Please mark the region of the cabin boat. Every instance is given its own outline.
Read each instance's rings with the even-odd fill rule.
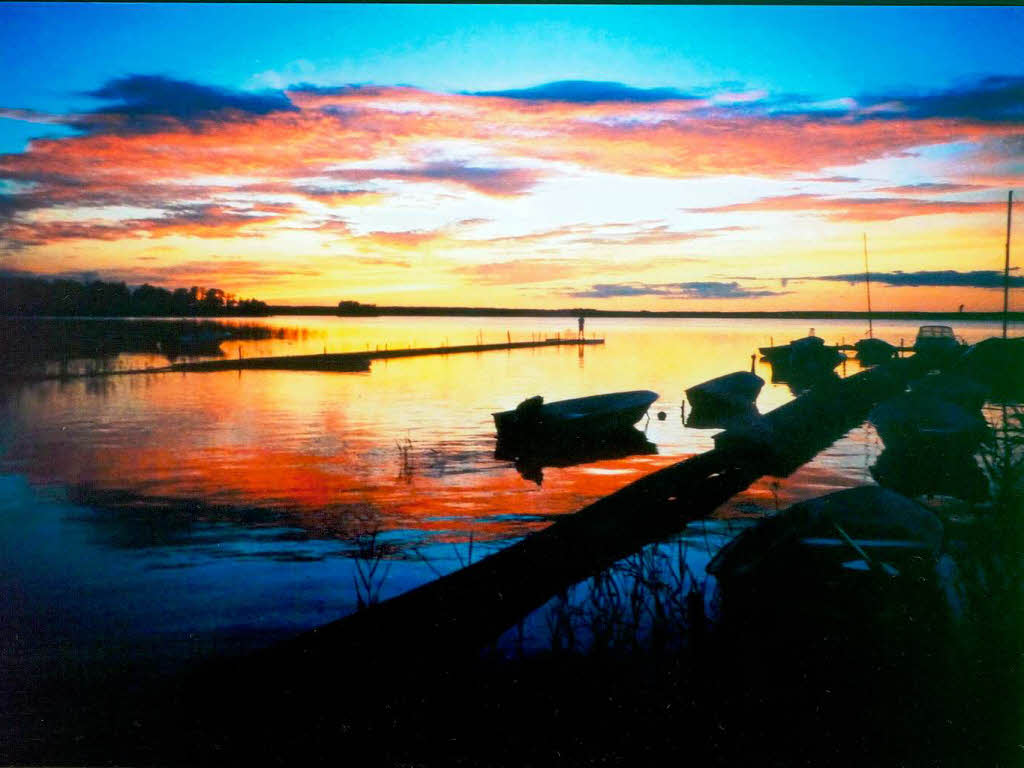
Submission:
[[[577,435],[590,436],[612,433],[630,428],[645,415],[651,404],[660,397],[656,392],[641,390],[597,395],[554,402],[545,404],[541,396],[532,397],[520,403],[515,409],[492,414],[500,440],[534,439],[538,437]]]
[[[959,351],[962,345],[955,335],[951,327],[942,325],[925,325],[920,327],[914,344],[912,348],[915,354],[932,358],[947,358]]]

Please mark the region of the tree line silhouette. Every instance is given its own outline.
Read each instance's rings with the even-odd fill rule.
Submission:
[[[67,279],[50,279],[16,276],[0,276],[0,315],[141,317],[242,315],[247,316],[268,315],[269,310],[265,302],[254,299],[241,299],[218,288],[193,287],[170,290],[145,284],[132,289],[123,282],[105,282],[97,280],[83,282]]]

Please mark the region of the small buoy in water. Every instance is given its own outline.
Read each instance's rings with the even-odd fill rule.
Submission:
[[[657,417],[659,421],[664,421],[666,418],[666,414],[664,411],[660,411],[657,413]]]

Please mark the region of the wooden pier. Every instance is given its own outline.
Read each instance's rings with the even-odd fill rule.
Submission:
[[[203,372],[246,369],[324,371],[328,372],[369,370],[371,360],[384,360],[422,356],[443,355],[560,346],[573,346],[603,344],[604,338],[583,339],[573,338],[549,338],[544,340],[485,344],[480,344],[398,349],[378,349],[373,351],[250,358],[224,359],[174,364],[168,367],[172,371],[188,371]]]
[[[397,349],[377,349],[373,351],[279,356],[247,358],[243,357],[175,363],[166,366],[123,370],[102,370],[79,373],[61,373],[18,377],[24,381],[54,380],[181,372],[209,372],[251,370],[276,370],[338,372],[360,372],[369,370],[371,361],[435,355],[442,355],[564,346],[584,346],[605,344],[604,338],[589,338],[560,337],[527,341]]]

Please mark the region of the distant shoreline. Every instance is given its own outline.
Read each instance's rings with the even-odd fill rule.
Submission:
[[[601,310],[585,308],[563,309],[527,309],[460,307],[424,307],[376,306],[372,310],[340,311],[337,307],[311,306],[268,306],[267,310],[270,315],[309,315],[355,317],[394,316],[469,317],[575,317],[584,316],[590,318],[650,318],[695,319],[699,318],[742,319],[867,320],[869,316],[866,311],[828,311],[816,310],[743,312],[705,311],[643,311]],[[873,320],[915,320],[956,319],[968,321],[1002,321],[1002,311],[973,312],[876,311],[870,314]],[[1007,316],[1011,322],[1024,322],[1024,312],[1010,312]]]

